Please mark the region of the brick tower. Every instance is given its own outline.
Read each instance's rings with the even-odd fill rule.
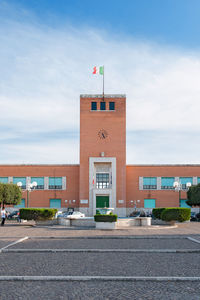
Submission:
[[[103,100],[101,95],[80,95],[80,167],[79,188],[80,210],[91,216],[95,214],[97,209],[103,207],[112,207],[119,216],[126,216],[126,95],[105,95]]]

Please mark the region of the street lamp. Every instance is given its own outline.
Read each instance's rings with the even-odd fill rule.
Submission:
[[[186,190],[186,191],[191,187],[191,183],[189,182],[186,183],[186,189],[183,189],[182,185],[180,181],[176,181],[173,183],[173,187],[175,188],[175,191],[179,192],[179,204],[180,206],[181,192],[181,191]]]
[[[34,181],[33,183],[28,183],[27,186],[27,190],[26,188],[27,192],[27,207],[29,207],[29,192],[30,192],[37,187],[37,182]],[[18,182],[17,185],[17,186],[21,188],[22,186],[22,182]]]

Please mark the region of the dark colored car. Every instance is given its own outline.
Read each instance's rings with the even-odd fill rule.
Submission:
[[[7,219],[11,220],[12,219],[17,219],[19,216],[19,211],[14,211],[10,213],[7,217]]]
[[[191,212],[190,222],[191,221],[198,221],[197,214],[195,212]]]

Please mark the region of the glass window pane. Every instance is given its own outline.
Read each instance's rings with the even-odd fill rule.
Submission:
[[[173,186],[175,179],[174,177],[162,177],[161,180],[161,188],[164,189],[171,189],[175,188]]]
[[[44,177],[31,177],[31,183],[36,182],[37,182],[37,187],[36,185],[35,189],[44,189]]]
[[[189,182],[190,183],[192,184],[193,182],[193,178],[191,177],[180,177],[180,182],[181,184],[185,184]]]
[[[115,110],[115,102],[109,102],[109,110]]]
[[[155,206],[156,200],[154,199],[144,199],[144,208],[155,208]]]
[[[91,110],[97,110],[97,102],[91,102]]]
[[[8,177],[0,177],[0,183],[8,183]]]
[[[100,102],[100,110],[105,110],[106,108],[106,102]]]
[[[16,184],[19,182],[21,182],[22,183],[22,187],[20,188],[25,189],[26,189],[26,177],[13,177],[13,183]]]
[[[157,181],[156,177],[144,177],[143,180],[143,185],[157,185]]]

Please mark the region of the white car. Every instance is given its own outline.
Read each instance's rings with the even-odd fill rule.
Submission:
[[[77,219],[85,217],[85,214],[82,213],[78,211],[74,211],[72,214],[67,216],[68,219]]]

